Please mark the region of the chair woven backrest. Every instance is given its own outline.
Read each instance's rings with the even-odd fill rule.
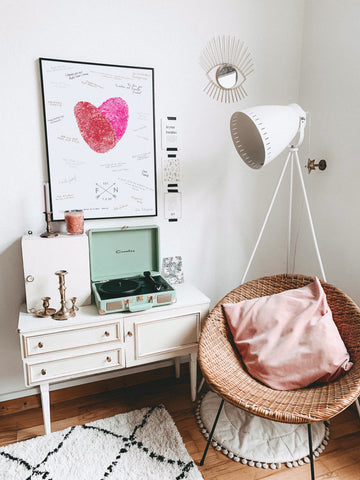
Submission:
[[[313,281],[313,277],[301,275],[280,274],[251,281],[238,287],[224,297],[214,308],[205,321],[199,341],[199,363],[204,377],[210,388],[230,403],[254,414],[277,421],[289,423],[307,423],[329,419],[339,413],[353,403],[360,394],[360,309],[347,295],[337,288],[327,283],[321,282],[336,324],[350,355],[351,360],[354,364],[350,371],[335,381],[327,384],[312,386],[296,390],[282,391],[274,390],[256,380],[247,373],[240,356],[233,343],[232,336],[222,309],[222,303],[235,303],[247,299],[279,293],[289,289],[302,287]]]

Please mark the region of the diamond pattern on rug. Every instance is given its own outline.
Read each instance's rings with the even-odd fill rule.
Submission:
[[[0,448],[0,480],[117,480],[123,479],[130,480],[197,480],[203,478],[185,448],[180,435],[170,415],[163,406],[156,406],[119,415],[80,426],[73,427],[57,432]]]

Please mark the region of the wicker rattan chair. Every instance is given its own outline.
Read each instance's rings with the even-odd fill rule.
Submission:
[[[287,391],[276,391],[259,382],[249,375],[233,342],[231,333],[222,310],[222,303],[234,303],[247,299],[274,294],[290,289],[304,286],[313,281],[312,277],[300,275],[281,274],[250,281],[240,286],[225,296],[215,307],[209,315],[203,327],[199,344],[199,364],[208,386],[222,398],[219,409],[200,464],[203,464],[223,405],[225,400],[233,405],[256,415],[275,421],[296,424],[308,424],[308,431],[311,466],[311,479],[315,478],[312,450],[311,431],[311,423],[328,420],[344,410],[360,396],[360,309],[346,294],[330,284],[321,282],[337,326],[354,364],[350,371],[340,378],[328,384]]]

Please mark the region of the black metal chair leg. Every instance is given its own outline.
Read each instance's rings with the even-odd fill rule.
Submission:
[[[312,439],[311,424],[309,424],[307,425],[308,429],[308,434],[309,452],[310,460],[311,476],[311,480],[315,480],[314,462],[313,453]]]
[[[222,399],[217,413],[213,424],[212,429],[209,436],[208,441],[203,454],[202,458],[200,462],[200,466],[203,466],[208,449],[212,440],[213,436],[219,417],[224,403],[224,399]]]

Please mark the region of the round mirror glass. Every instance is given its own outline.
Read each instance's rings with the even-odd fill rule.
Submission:
[[[237,70],[233,65],[229,64],[226,64],[219,67],[216,73],[216,79],[220,87],[224,88],[225,89],[230,89],[234,87],[237,83],[238,78],[238,74]]]

